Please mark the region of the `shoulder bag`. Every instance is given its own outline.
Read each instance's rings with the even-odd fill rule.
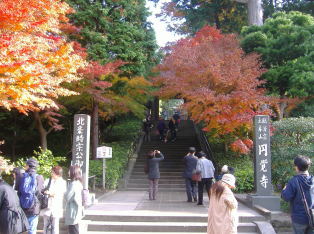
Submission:
[[[49,181],[47,186],[42,192],[42,194],[41,192],[39,196],[40,204],[40,209],[44,209],[48,208],[48,205],[49,195],[44,193],[44,192],[49,190],[50,189],[51,181],[52,178],[50,176]]]
[[[196,172],[196,170],[193,170],[192,177],[192,179],[191,177],[192,181],[196,181],[197,182],[201,181],[202,177],[201,179],[201,173],[200,172]]]
[[[302,199],[304,206],[306,212],[309,220],[309,224],[311,228],[314,228],[314,210],[313,208],[308,206],[305,196],[303,189],[298,180],[297,178],[297,182],[302,196]]]

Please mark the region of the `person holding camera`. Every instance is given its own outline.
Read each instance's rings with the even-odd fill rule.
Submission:
[[[147,163],[148,169],[149,189],[149,200],[156,200],[157,193],[158,189],[158,183],[160,176],[159,165],[160,161],[164,160],[164,156],[160,151],[156,150],[151,150],[148,154]]]

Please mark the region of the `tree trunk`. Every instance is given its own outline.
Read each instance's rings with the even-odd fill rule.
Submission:
[[[92,118],[92,159],[96,159],[97,157],[97,149],[99,142],[99,132],[98,115],[99,103],[95,100],[93,100]]]
[[[248,21],[249,25],[256,25],[260,26],[263,25],[263,15],[262,0],[248,0]]]
[[[40,144],[43,151],[47,150],[47,136],[50,131],[46,131],[46,130],[43,126],[40,115],[39,116],[39,112],[35,111],[37,112],[34,112],[34,115],[35,123],[40,135]]]
[[[285,110],[288,105],[286,101],[282,101],[281,103],[280,101],[279,108],[279,114],[278,116],[279,120],[282,120],[284,116],[285,112]]]
[[[249,25],[256,25],[260,26],[263,25],[263,15],[262,0],[234,0],[237,2],[241,3],[245,3],[249,6],[247,6],[248,10],[248,21]]]

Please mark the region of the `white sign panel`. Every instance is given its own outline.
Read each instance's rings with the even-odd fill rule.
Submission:
[[[112,158],[112,147],[101,146],[103,147],[98,147],[97,150],[97,158]]]

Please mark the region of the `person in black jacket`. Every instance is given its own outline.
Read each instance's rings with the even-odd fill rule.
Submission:
[[[29,223],[29,229],[28,234],[36,234],[40,210],[40,205],[39,196],[43,190],[44,188],[44,179],[42,175],[37,175],[36,170],[38,166],[39,165],[37,160],[33,158],[31,158],[27,160],[26,165],[26,170],[24,174],[23,173],[23,177],[28,175],[31,176],[35,176],[36,174],[36,180],[37,184],[36,188],[34,201],[33,205],[29,208],[23,208],[23,205],[21,201],[21,197],[22,195],[21,190],[23,186],[23,179],[22,177],[18,185],[18,195],[20,199],[20,203],[22,208],[26,215]]]
[[[168,126],[170,133],[170,141],[174,142],[176,139],[176,127],[174,118],[171,118],[169,121]]]
[[[311,160],[305,156],[297,156],[294,160],[295,169],[297,174],[289,180],[287,184],[284,188],[281,194],[282,197],[285,201],[290,202],[291,212],[292,226],[295,234],[314,234],[314,229],[310,227],[309,217],[304,205],[303,193],[308,206],[314,208],[314,176],[310,176],[308,170],[311,164]]]
[[[3,180],[0,174],[0,234],[16,234],[24,232],[28,230],[29,226],[27,218],[25,214],[21,208],[19,203],[19,199],[14,189]]]

